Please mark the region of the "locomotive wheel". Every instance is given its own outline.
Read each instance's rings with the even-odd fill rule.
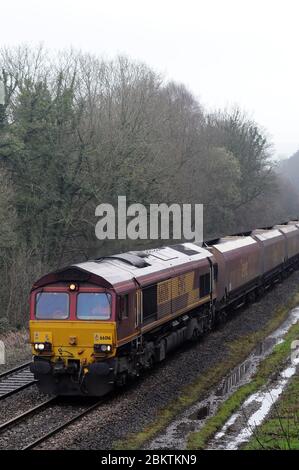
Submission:
[[[192,339],[194,341],[195,341],[199,339],[201,335],[200,330],[197,328],[196,327],[193,331],[191,340]]]
[[[117,376],[115,384],[116,384],[116,387],[120,388],[125,386],[127,382],[128,377],[127,372],[123,372]]]

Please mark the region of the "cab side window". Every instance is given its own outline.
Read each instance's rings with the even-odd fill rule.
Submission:
[[[157,314],[157,284],[147,287],[142,290],[143,296],[143,321],[145,322],[149,321],[154,320]]]
[[[128,303],[129,305],[128,295],[124,295],[119,297],[119,319],[122,320],[127,319],[128,317],[129,312]]]
[[[200,297],[204,297],[210,293],[210,273],[206,273],[208,274],[201,275],[200,278]]]

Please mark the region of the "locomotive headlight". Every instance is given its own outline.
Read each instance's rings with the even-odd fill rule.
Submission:
[[[95,352],[110,352],[112,351],[112,347],[111,345],[99,344],[95,344],[94,347]]]
[[[72,284],[69,284],[69,290],[72,291],[77,291],[78,289],[78,285],[74,283],[70,283]]]
[[[34,347],[36,351],[43,351],[45,350],[50,351],[51,349],[51,344],[49,343],[35,343]]]

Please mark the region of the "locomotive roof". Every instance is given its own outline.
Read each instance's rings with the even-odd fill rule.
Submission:
[[[208,250],[191,243],[186,243],[181,245],[177,250],[178,245],[171,247],[164,247],[156,249],[146,250],[142,252],[132,252],[100,258],[96,260],[84,262],[76,265],[79,268],[100,276],[106,279],[110,284],[114,286],[119,283],[135,279],[142,283],[142,280],[151,279],[153,275],[157,275],[167,270],[172,270],[174,274],[176,269],[190,262],[195,263],[213,255]]]
[[[184,270],[184,266],[195,267],[208,262],[208,258],[213,256],[211,252],[204,248],[194,243],[184,243],[177,245],[147,250],[140,252],[131,252],[102,257],[98,259],[88,261],[72,265],[43,277],[34,286],[34,288],[63,280],[67,280],[71,281],[80,280],[80,272],[83,280],[84,273],[90,274],[89,278],[91,282],[95,282],[105,287],[113,287],[118,292],[136,287],[135,280],[141,285],[149,285],[165,277],[165,271],[169,270],[169,278]]]

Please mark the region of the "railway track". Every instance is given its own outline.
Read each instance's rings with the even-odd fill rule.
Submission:
[[[0,424],[0,433],[4,431],[4,430],[8,428],[33,415],[37,412],[40,411],[45,408],[49,405],[55,403],[57,399],[56,397],[53,397],[30,409],[5,422],[2,424]]]
[[[74,410],[70,417],[63,418],[64,412],[67,410],[69,402],[65,403],[55,396],[50,398],[22,413],[1,424],[0,425],[0,443],[2,437],[5,436],[5,432],[12,433],[18,432],[18,426],[25,427],[27,431],[27,435],[30,435],[30,430],[31,424],[30,419],[32,419],[35,424],[38,419],[41,412],[42,422],[46,422],[47,418],[47,414],[54,406],[55,417],[57,413],[57,418],[53,424],[53,427],[45,432],[41,431],[42,435],[32,440],[32,442],[27,443],[19,450],[28,450],[33,449],[57,433],[98,407],[102,402],[102,400],[98,400],[94,403],[90,404],[82,409],[82,405],[80,405],[80,411]],[[46,413],[44,420],[42,413]],[[55,410],[56,405],[58,410]]]
[[[30,361],[11,369],[0,374],[0,400],[1,400],[23,389],[28,387],[36,382],[32,373],[30,372],[29,367]]]
[[[93,410],[97,408],[102,402],[102,400],[100,400],[90,406],[84,410],[78,413],[74,416],[63,423],[55,427],[42,436],[38,438],[30,443],[24,446],[21,450],[31,450],[35,448],[39,445],[44,442],[51,437],[61,431],[67,427],[71,424],[78,420],[82,417],[85,416]]]
[[[58,406],[59,407],[57,411],[58,417],[56,424],[49,430],[31,442],[21,447],[21,450],[28,450],[33,449],[57,433],[61,431],[71,424],[87,414],[99,406],[103,402],[98,400],[94,403],[85,407],[68,418],[64,420],[61,417],[62,405],[58,397],[55,396],[50,398],[22,413],[21,413],[5,422],[0,425],[0,439],[7,432],[9,432],[19,425],[28,420],[28,428],[30,428],[30,419],[33,419],[43,412],[48,410],[52,407]],[[29,369],[30,362],[26,362],[16,367],[6,371],[0,374],[0,401],[5,398],[14,394],[23,389],[28,387],[36,382],[33,375]],[[64,422],[58,422],[62,420]]]

